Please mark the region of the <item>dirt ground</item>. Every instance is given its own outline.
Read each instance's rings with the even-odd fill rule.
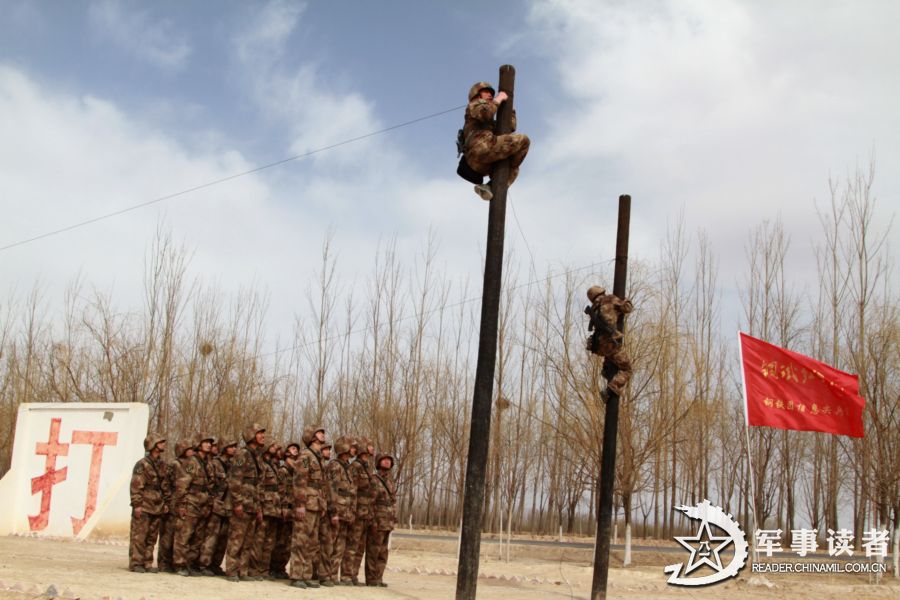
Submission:
[[[229,583],[220,578],[194,577],[189,578],[168,574],[134,574],[127,570],[127,547],[123,541],[91,542],[82,543],[18,537],[0,537],[0,600],[22,600],[26,598],[48,598],[47,589],[52,585],[60,598],[143,600],[176,598],[236,600],[250,597],[284,599],[302,596],[335,599],[381,599],[396,598],[434,600],[455,597],[456,544],[431,540],[394,539],[385,580],[389,588],[338,587],[299,591],[280,582]],[[613,554],[609,580],[608,597],[629,599],[690,598],[729,600],[738,597],[832,600],[891,599],[900,600],[900,583],[888,573],[882,585],[869,584],[866,575],[830,574],[753,576],[746,568],[736,580],[703,588],[677,588],[666,584],[662,566],[682,560],[671,554],[638,553],[635,567],[621,568],[621,557]],[[546,549],[513,545],[511,563],[498,558],[499,547],[485,544],[480,571],[477,597],[487,599],[589,598],[592,571],[586,551],[550,552]]]

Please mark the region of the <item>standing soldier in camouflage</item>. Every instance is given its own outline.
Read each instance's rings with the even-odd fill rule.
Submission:
[[[593,333],[587,338],[587,351],[605,358],[602,373],[608,381],[607,386],[619,396],[623,395],[625,387],[632,375],[632,367],[629,355],[623,347],[623,334],[617,330],[617,323],[620,315],[627,315],[633,311],[633,303],[627,299],[621,299],[613,294],[607,294],[602,286],[591,286],[586,294],[591,304],[584,310],[590,317],[589,331]]]
[[[200,564],[204,575],[225,575],[221,567],[227,545],[229,512],[227,508],[228,484],[227,478],[230,462],[233,458],[237,449],[237,440],[221,438],[219,442],[219,454],[213,457],[210,462],[213,474],[212,507],[212,513],[207,524],[207,535],[201,551]]]
[[[278,466],[278,475],[281,487],[281,501],[282,515],[276,536],[276,540],[270,563],[270,573],[274,579],[288,579],[287,565],[290,558],[291,538],[294,515],[293,492],[293,482],[294,464],[299,454],[300,445],[292,441],[280,454],[280,462]]]
[[[464,149],[465,160],[473,170],[482,175],[491,175],[494,163],[506,158],[510,159],[508,182],[509,187],[516,180],[520,166],[528,152],[530,145],[530,139],[522,134],[511,133],[500,135],[496,134],[497,125],[495,118],[499,105],[509,97],[502,90],[495,98],[493,86],[486,82],[479,82],[470,87],[463,131]],[[492,191],[489,183],[475,185],[475,192],[485,200],[492,200]],[[516,130],[516,116],[513,110],[512,121],[512,131]]]
[[[174,573],[173,562],[174,536],[177,519],[175,513],[173,502],[175,467],[177,460],[171,461],[164,461],[164,513],[161,521],[159,543],[157,553],[157,562],[160,572]]]
[[[282,513],[281,487],[277,470],[277,455],[280,445],[275,441],[268,441],[260,463],[262,471],[261,483],[262,491],[262,505],[263,519],[257,530],[251,561],[250,575],[257,579],[273,579],[269,572],[269,565],[276,540],[277,529]]]
[[[322,586],[329,587],[334,585],[334,576],[337,572],[332,570],[331,556],[333,551],[334,541],[333,526],[337,519],[332,510],[331,500],[332,496],[330,482],[325,471],[331,459],[332,444],[325,440],[320,451],[320,459],[325,475],[323,479],[323,495],[328,509],[322,513],[319,523],[319,557],[314,576]]]
[[[206,523],[211,511],[212,503],[210,497],[214,476],[206,457],[210,454],[213,437],[199,434],[193,444],[193,453],[188,453],[189,448],[182,446],[176,448],[176,452],[181,451],[176,465],[174,501],[177,517],[173,559],[174,567],[180,575],[187,576],[199,574],[197,566],[201,546],[206,537],[205,532]]]
[[[356,490],[356,517],[350,527],[341,566],[341,575],[340,580],[343,585],[365,585],[357,579],[363,555],[366,549],[366,542],[369,526],[374,515],[372,506],[374,489],[372,469],[369,462],[371,455],[372,442],[367,438],[356,438],[351,446],[351,455],[355,449],[357,453],[356,460],[350,463],[350,475]]]
[[[230,510],[228,542],[226,552],[226,579],[233,582],[250,580],[250,564],[253,542],[258,524],[262,521],[260,481],[262,473],[260,461],[261,450],[265,443],[266,428],[255,423],[243,431],[243,439],[246,445],[236,453],[228,472],[228,502],[226,506]]]
[[[329,570],[332,581],[345,585],[353,582],[350,578],[337,578],[346,547],[347,538],[351,527],[356,518],[356,487],[350,472],[351,444],[352,440],[345,436],[340,436],[335,443],[335,450],[338,457],[326,464],[326,477],[329,483],[329,511],[331,515],[330,525],[333,547],[329,558],[330,564]]]
[[[319,559],[319,523],[321,516],[327,509],[327,503],[323,493],[324,471],[319,452],[324,442],[324,428],[309,427],[305,430],[302,439],[305,447],[301,452],[295,467],[293,486],[295,513],[294,527],[292,537],[290,567],[291,586],[299,588],[317,588],[321,585],[313,579],[314,568]]]
[[[153,550],[160,531],[160,526],[164,512],[165,504],[164,492],[165,466],[162,455],[165,450],[166,441],[164,437],[151,433],[144,439],[145,456],[134,465],[130,488],[132,514],[130,530],[129,567],[131,571],[141,573],[158,571],[153,566]]]
[[[376,460],[377,471],[375,475],[374,494],[374,518],[370,526],[366,550],[366,585],[371,586],[388,587],[382,580],[388,557],[388,549],[390,533],[394,528],[396,521],[396,487],[390,472],[394,464],[394,459],[391,455],[381,454]]]

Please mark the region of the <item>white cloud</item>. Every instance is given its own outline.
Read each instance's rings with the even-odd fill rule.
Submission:
[[[291,139],[288,151],[292,154],[301,154],[378,129],[382,126],[375,117],[372,104],[357,92],[336,87],[332,78],[320,73],[315,56],[300,63],[285,57],[285,49],[290,37],[301,23],[304,6],[276,0],[267,4],[235,38],[234,44],[242,75],[249,82],[251,95],[262,113],[282,125]],[[329,153],[327,159],[329,163],[353,164],[371,148],[371,143],[363,141],[336,153]]]
[[[185,67],[192,50],[184,35],[179,34],[170,20],[166,19],[154,20],[147,11],[139,9],[140,5],[129,5],[111,0],[97,0],[90,5],[89,20],[94,31],[137,58],[167,71],[176,71]]]
[[[534,143],[521,180],[528,222],[540,225],[548,239],[585,239],[586,226],[572,223],[572,214],[588,215],[598,245],[613,251],[615,199],[620,192],[633,194],[632,240],[646,240],[632,251],[654,258],[668,219],[684,206],[687,227],[707,230],[722,261],[723,285],[744,268],[743,249],[750,227],[780,215],[792,240],[797,272],[810,273],[813,257],[810,241],[820,236],[812,198],[826,195],[828,174],[840,175],[866,159],[874,146],[878,157],[876,185],[884,216],[896,210],[900,179],[890,166],[900,161],[900,113],[896,109],[900,95],[900,44],[892,26],[900,16],[900,6],[892,3],[868,3],[867,9],[838,3],[778,3],[679,1],[633,3],[564,0],[533,3],[529,20],[533,28],[524,40],[549,57],[555,69],[557,98],[546,135]],[[895,227],[895,248],[900,236]]]
[[[398,251],[408,268],[421,249],[431,225],[438,224],[442,250],[438,260],[454,278],[480,264],[486,205],[453,180],[425,181],[407,173],[399,179],[395,152],[386,152],[355,177],[345,178],[324,168],[303,178],[292,176],[290,167],[239,178],[0,253],[4,265],[0,303],[11,289],[27,289],[37,280],[44,282],[51,311],[59,310],[63,287],[76,276],[102,290],[114,289],[116,305],[123,311],[139,308],[145,254],[160,218],[192,253],[191,272],[207,282],[219,281],[227,294],[247,285],[265,289],[270,292],[268,338],[289,337],[294,314],[306,312],[305,292],[319,264],[319,248],[328,228],[335,230],[334,250],[340,255],[340,280],[360,286],[370,275],[377,244],[396,235]],[[0,64],[0,210],[0,246],[238,173],[256,166],[222,142],[222,135],[210,134],[216,145],[189,144],[160,132],[151,124],[136,120],[111,101],[93,96],[79,96],[39,84],[20,70]]]

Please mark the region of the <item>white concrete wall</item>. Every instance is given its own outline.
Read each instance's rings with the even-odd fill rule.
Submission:
[[[11,469],[0,481],[0,534],[23,533],[45,536],[78,538],[127,536],[130,522],[129,484],[133,465],[144,455],[143,440],[147,433],[149,408],[143,403],[27,403],[19,406]]]

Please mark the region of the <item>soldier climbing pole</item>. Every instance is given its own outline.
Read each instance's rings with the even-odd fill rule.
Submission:
[[[619,395],[607,386],[607,394],[598,499],[598,515],[591,600],[605,600],[608,576],[610,543],[611,539],[612,513],[618,420]],[[617,235],[613,293],[620,298],[626,298],[627,262],[631,199],[630,195],[621,195],[619,201]],[[624,315],[620,315],[616,327],[621,333],[624,328]],[[609,373],[610,380],[616,373]]]
[[[504,159],[494,165],[491,178],[493,198],[490,202],[477,365],[475,378],[468,454],[456,593],[457,600],[474,600],[477,586],[485,490],[485,473],[490,435],[493,384],[495,371],[505,227],[505,216],[510,159]],[[508,99],[500,104],[497,116],[498,134],[510,133],[512,128],[515,70],[510,64],[500,67],[498,91],[506,92]]]

